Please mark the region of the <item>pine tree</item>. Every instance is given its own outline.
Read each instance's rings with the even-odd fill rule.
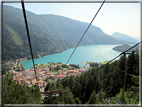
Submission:
[[[96,104],[96,97],[95,99],[96,94],[95,89],[90,96],[89,101],[88,100],[87,104]]]
[[[127,63],[128,67],[128,74],[133,74],[134,76],[134,71],[135,59],[135,53],[134,55],[135,51],[131,51],[133,52],[128,56],[128,65]]]
[[[66,91],[63,93],[64,103],[67,104],[75,104],[75,102],[73,98],[73,95],[68,87],[67,87]]]
[[[82,104],[82,103],[78,97],[77,97],[74,99],[76,104]]]

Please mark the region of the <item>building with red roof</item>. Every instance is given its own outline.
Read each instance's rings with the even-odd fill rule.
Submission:
[[[46,74],[50,76],[52,74],[48,73]]]
[[[31,70],[28,69],[25,71],[29,72]]]
[[[63,75],[58,75],[57,78],[63,78]]]
[[[15,85],[16,84],[21,84],[21,82],[20,81],[16,81]]]
[[[30,68],[30,71],[34,71],[34,68]]]
[[[78,73],[78,71],[76,70],[74,70],[74,73]]]
[[[63,71],[62,70],[58,70],[58,74],[61,75],[62,75]]]
[[[63,75],[67,75],[67,72],[63,72]]]

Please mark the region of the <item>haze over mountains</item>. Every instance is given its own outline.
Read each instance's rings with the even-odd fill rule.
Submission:
[[[118,32],[114,32],[111,36],[115,38],[116,40],[121,41],[133,43],[135,43],[140,42],[138,40],[134,38],[124,34]]]
[[[37,15],[31,12],[27,11],[26,11],[31,40],[34,57],[35,58],[39,57],[39,55],[42,56],[59,52],[63,52],[62,51],[72,47],[75,47],[78,42],[89,24],[87,23],[82,22],[74,20],[64,17],[56,15]],[[3,6],[3,60],[15,59],[30,56],[30,52],[28,40],[24,20],[23,13],[21,9],[16,8],[9,6]],[[113,35],[111,36],[106,34],[99,28],[93,25],[91,25],[89,29],[80,44],[81,45],[105,44],[120,44],[125,42],[126,43],[131,43],[135,40],[131,39],[131,41],[124,41],[119,39]],[[123,36],[127,37],[126,35]]]

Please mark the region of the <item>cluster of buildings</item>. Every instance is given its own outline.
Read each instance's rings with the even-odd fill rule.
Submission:
[[[36,84],[40,85],[40,87],[44,87],[47,83],[48,81],[45,79],[48,78],[50,79],[47,79],[52,82],[56,82],[58,79],[62,79],[67,76],[71,76],[72,75],[76,77],[77,75],[81,75],[80,74],[88,71],[88,69],[82,68],[74,70],[74,68],[68,65],[67,64],[68,68],[67,67],[65,71],[61,66],[62,65],[50,65],[50,67],[47,66],[42,68],[37,68],[36,66],[36,75],[35,77],[35,73],[34,68],[30,68],[29,70],[25,70],[18,72],[14,70],[10,70],[9,73],[9,74],[13,76],[13,80],[17,80],[19,83],[20,84],[22,83],[20,82],[25,82],[28,87],[29,85],[29,87],[33,85],[37,85]],[[56,68],[58,68],[58,73],[53,71],[52,70]],[[37,76],[37,80],[36,81],[36,76]]]
[[[6,62],[5,64],[6,68],[7,66],[9,70],[10,68],[10,71],[14,71],[12,70],[19,72],[23,70],[24,70],[24,69],[23,65],[20,65],[20,63],[23,59],[22,57],[21,59],[17,59],[15,63],[11,61]]]

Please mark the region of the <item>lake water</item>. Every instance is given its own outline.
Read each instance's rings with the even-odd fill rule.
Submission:
[[[81,63],[84,62],[101,62],[106,60],[108,61],[119,55],[122,52],[118,52],[111,49],[114,47],[119,45],[89,45],[87,46],[79,46],[76,50],[68,63],[69,64],[77,64],[77,65],[79,64],[81,66],[85,66]],[[35,64],[42,64],[50,62],[56,62],[54,63],[59,62],[66,63],[74,49],[75,48],[71,48],[67,50],[66,50],[61,53],[53,54],[49,55],[39,58],[35,59]],[[32,61],[33,60],[29,60],[21,62],[21,65],[23,65],[25,69],[29,69],[33,66]]]

